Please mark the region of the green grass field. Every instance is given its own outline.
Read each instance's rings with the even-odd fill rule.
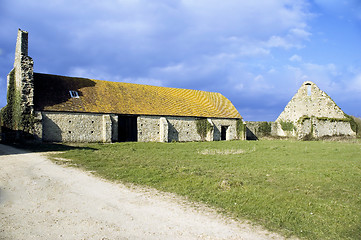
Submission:
[[[233,141],[177,143],[136,143],[90,144],[75,147],[55,156],[72,159],[72,163],[107,179],[144,185],[185,196],[192,201],[199,201],[217,209],[230,216],[251,221],[288,236],[296,236],[307,239],[361,239],[361,142],[356,140],[351,142],[328,142],[318,141],[306,142],[277,140],[265,141]]]

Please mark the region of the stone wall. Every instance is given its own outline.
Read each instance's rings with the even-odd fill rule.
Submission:
[[[168,125],[168,142],[177,141],[183,142],[190,141],[201,141],[201,137],[200,136],[197,132],[196,122],[196,118],[192,117],[167,117]]]
[[[319,119],[314,117],[310,118],[304,120],[297,125],[297,136],[300,140],[307,136],[311,138],[319,138],[327,136],[345,136],[356,137],[356,133],[352,131],[350,126],[350,122],[346,121],[339,121],[332,119],[326,120],[328,119]]]
[[[245,121],[246,129],[246,139],[249,140],[256,140],[263,137],[277,136],[278,134],[278,125],[276,122],[272,122],[252,121],[247,121],[246,123]]]
[[[224,126],[228,126],[227,130],[226,139],[227,140],[234,140],[238,139],[236,127],[237,121],[236,119],[223,119],[211,118],[211,120],[214,124],[214,128],[213,139],[214,141],[218,141],[221,140],[221,127]],[[240,136],[240,140],[244,140],[244,136]]]
[[[294,128],[291,130],[284,130],[279,122],[246,122],[246,140],[256,140],[263,137],[285,137],[303,139],[306,137],[311,138],[317,139],[326,136],[345,136],[356,137],[356,133],[352,131],[350,126],[350,122],[343,120],[320,118],[313,117],[311,118],[307,118],[295,124]],[[269,124],[270,128],[270,131],[264,131],[264,127],[265,123]]]
[[[138,126],[138,141],[143,142],[155,141],[166,142],[178,141],[182,142],[191,141],[201,141],[201,137],[197,132],[196,122],[198,118],[192,117],[170,117],[148,116],[139,116],[137,124]],[[237,139],[236,126],[236,119],[221,119],[209,118],[208,121],[212,123],[214,130],[208,133],[208,135],[206,138],[207,141],[216,141],[221,140],[221,126],[228,126],[226,136],[226,140],[232,140]]]
[[[294,127],[292,130],[287,130],[282,128],[282,124],[279,122],[273,122],[272,125],[272,136],[274,136],[287,137],[292,138],[297,136],[297,130],[296,125],[291,122]]]
[[[41,114],[42,122],[42,128],[41,132],[43,141],[50,142],[110,142],[115,139],[114,123],[117,117],[107,114],[74,113],[45,112],[36,114]]]
[[[72,113],[64,112],[36,112],[35,137],[46,142],[114,142],[118,141],[118,116],[111,114]],[[173,117],[151,116],[137,116],[137,122],[138,142],[167,142],[178,141],[182,142],[191,141],[201,141],[201,138],[197,132],[196,122],[198,118],[192,117]],[[213,125],[214,131],[209,132],[206,141],[221,140],[221,135],[220,130],[222,126],[228,126],[226,134],[226,140],[232,140],[237,139],[236,128],[236,119],[208,119]]]
[[[160,136],[161,128],[160,130],[161,125],[160,121],[160,117],[156,116],[139,116],[137,119],[138,137],[138,141],[141,142],[160,142],[158,141],[164,142],[160,140],[165,138]]]

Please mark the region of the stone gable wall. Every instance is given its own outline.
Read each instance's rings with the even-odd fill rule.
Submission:
[[[277,125],[276,136],[293,136],[301,139],[308,135],[312,135],[313,138],[319,138],[325,136],[355,136],[355,134],[352,130],[349,122],[345,114],[325,92],[321,90],[313,83],[308,81],[303,84],[291,100],[286,106],[283,112],[279,116],[276,121]],[[281,127],[281,122],[292,122],[296,129],[293,131],[284,131]]]
[[[328,118],[346,118],[343,112],[328,95],[317,87],[314,83],[310,82],[305,82],[291,100],[286,106],[284,110],[279,116],[275,122],[284,121],[291,121],[295,123],[303,116],[327,117]],[[310,96],[308,93],[310,87]]]

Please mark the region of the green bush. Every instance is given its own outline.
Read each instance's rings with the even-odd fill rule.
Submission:
[[[259,125],[258,129],[258,133],[263,134],[261,135],[267,136],[271,135],[271,123],[267,122],[261,122]]]
[[[280,121],[281,126],[282,130],[287,131],[293,131],[291,130],[295,129],[295,127],[293,123],[294,122],[286,121]]]
[[[203,141],[204,141],[206,137],[208,132],[212,130],[213,130],[213,128],[212,124],[209,123],[207,119],[203,118],[201,119],[197,119],[196,124],[197,132],[200,136],[202,140]]]
[[[243,134],[245,130],[245,126],[242,119],[238,119],[236,125],[236,130],[238,139],[240,139]]]
[[[4,133],[8,136],[14,135],[14,141],[18,141],[25,137],[32,137],[31,133],[33,132],[35,120],[34,116],[30,113],[23,112],[21,106],[21,94],[19,89],[16,89],[15,74],[15,68],[9,74],[9,83],[7,91],[7,105],[0,110],[0,119],[1,117],[0,125],[2,129],[3,127]],[[18,133],[22,133],[22,137],[19,138]]]
[[[9,77],[9,87],[7,93],[7,105],[3,108],[1,110],[2,126],[6,127],[10,129],[17,130],[20,122],[20,118],[21,113],[20,108],[20,96],[21,95],[16,92],[15,81],[15,71],[14,69],[10,72]]]
[[[351,116],[352,121],[350,122],[352,130],[357,133],[356,134],[357,138],[361,138],[361,118],[356,118],[358,117]]]
[[[350,126],[353,131],[357,134],[358,130],[358,124],[356,123],[356,119],[358,118],[345,114],[346,119],[350,122]]]

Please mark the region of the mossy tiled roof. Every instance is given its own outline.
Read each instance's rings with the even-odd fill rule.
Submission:
[[[195,90],[161,87],[120,82],[114,82],[72,77],[34,73],[34,99],[35,109],[41,111],[81,112],[125,114],[136,115],[186,116],[225,118],[241,118],[240,114],[229,100],[219,93],[209,92]],[[69,91],[78,91],[79,98],[71,98]]]

